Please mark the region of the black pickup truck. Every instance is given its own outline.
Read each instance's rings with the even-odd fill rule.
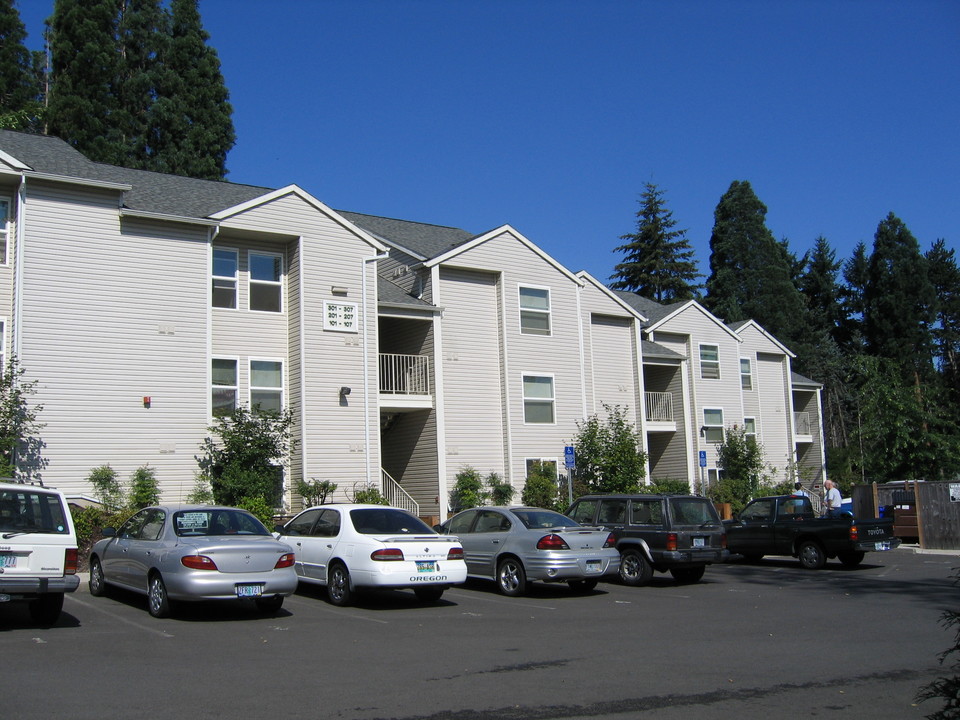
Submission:
[[[868,551],[889,551],[899,546],[900,540],[893,536],[893,518],[857,520],[848,515],[832,518],[816,518],[809,497],[796,495],[757,498],[747,505],[734,520],[724,521],[727,537],[727,545],[731,554],[739,554],[749,561],[759,560],[765,555],[796,556],[805,569],[822,569],[828,558],[838,558],[845,567],[856,567]]]

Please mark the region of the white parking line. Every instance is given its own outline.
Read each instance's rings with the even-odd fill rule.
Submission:
[[[158,635],[162,637],[172,638],[176,636],[161,630],[141,624],[118,615],[99,605],[83,601],[70,594],[66,594],[65,597],[69,601],[78,603],[84,607],[96,610],[120,621],[150,633]]]

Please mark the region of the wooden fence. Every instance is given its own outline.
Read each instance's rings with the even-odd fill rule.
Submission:
[[[894,534],[907,542],[918,542],[921,547],[932,549],[960,549],[960,482],[933,482],[906,481],[890,483],[855,486],[853,490],[854,516],[859,518],[885,516],[894,518]]]

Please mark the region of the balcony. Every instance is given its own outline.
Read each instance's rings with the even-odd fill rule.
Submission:
[[[794,412],[794,420],[795,442],[802,443],[809,443],[813,442],[813,438],[811,420],[811,415],[807,412]]]
[[[416,355],[381,353],[379,357],[379,397],[381,410],[396,410],[433,408],[433,400],[430,388],[430,370],[429,357],[424,355]]]
[[[673,409],[673,393],[667,392],[645,392],[645,403],[646,411],[645,418],[647,431],[656,432],[676,432],[676,424]]]

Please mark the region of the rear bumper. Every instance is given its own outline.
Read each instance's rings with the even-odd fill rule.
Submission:
[[[15,599],[26,597],[35,597],[42,594],[74,592],[78,588],[80,580],[76,574],[54,577],[43,577],[17,578],[0,576],[0,595],[8,595]]]
[[[267,597],[275,595],[288,596],[295,592],[298,582],[298,578],[293,567],[261,573],[223,573],[212,571],[199,571],[192,573],[175,573],[162,576],[169,596],[173,600],[193,601],[237,598],[237,585],[262,585],[262,596]]]
[[[545,554],[530,558],[524,557],[522,560],[527,577],[531,580],[554,581],[576,580],[602,577],[615,574],[619,571],[620,561],[620,553],[610,553],[605,550],[601,553],[570,557],[569,554],[558,557],[559,553],[551,555]],[[589,561],[599,561],[599,566],[594,562]]]
[[[654,554],[654,565],[668,567],[680,567],[692,565],[701,565],[726,562],[729,558],[730,552],[725,549],[718,549],[709,548],[705,549],[695,549],[672,551],[663,551]]]
[[[855,543],[854,547],[856,551],[864,552],[893,550],[900,546],[901,542],[900,538],[893,537],[879,541],[862,541]]]
[[[391,562],[378,563],[376,567],[350,568],[351,584],[355,587],[390,588],[412,588],[424,586],[438,586],[447,587],[465,582],[467,575],[467,567],[463,561],[448,561],[442,560],[436,562],[436,571],[421,572],[415,561]]]

